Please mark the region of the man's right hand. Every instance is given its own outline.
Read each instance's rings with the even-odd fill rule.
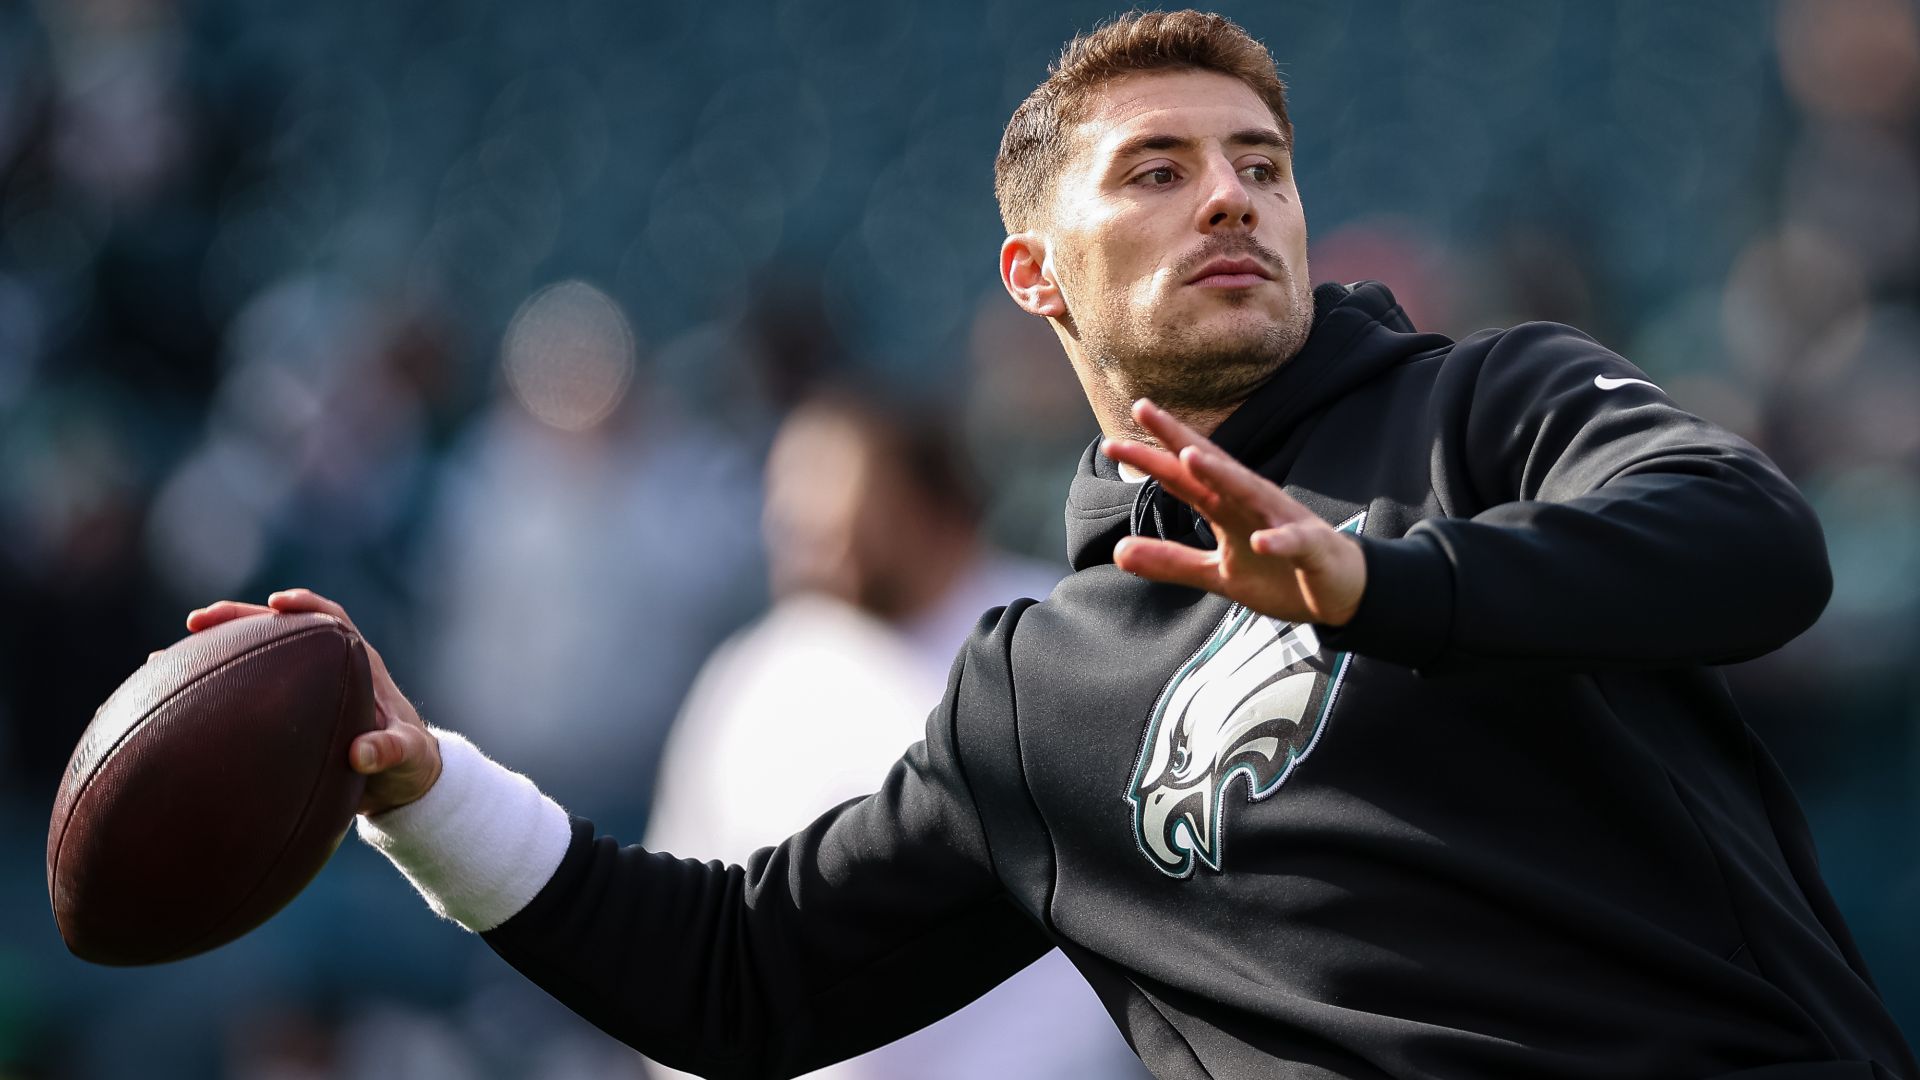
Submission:
[[[419,717],[414,707],[398,689],[379,654],[363,637],[371,667],[377,728],[354,739],[349,750],[350,767],[367,777],[366,787],[357,812],[372,815],[411,803],[425,794],[440,776],[441,764],[438,742]],[[266,606],[223,600],[189,613],[186,628],[195,633],[242,616],[275,612],[313,612],[329,615],[353,627],[343,607],[306,589],[291,589],[269,595]]]

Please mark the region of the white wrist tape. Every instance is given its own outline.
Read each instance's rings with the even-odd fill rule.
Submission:
[[[556,871],[572,839],[568,814],[524,776],[492,761],[459,734],[435,728],[443,771],[429,792],[414,802],[371,817],[361,816],[356,824],[360,837],[388,857],[418,890],[436,913],[478,933],[497,927],[528,904]]]

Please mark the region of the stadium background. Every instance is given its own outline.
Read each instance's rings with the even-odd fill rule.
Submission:
[[[263,0],[46,0],[0,4],[0,845],[0,1076],[569,1076],[632,1068],[457,931],[435,923],[395,875],[351,841],[312,890],[266,929],[216,954],[158,970],[94,970],[64,955],[48,915],[42,867],[46,815],[64,758],[95,704],[199,603],[304,582],[345,601],[434,720],[461,727],[447,645],[536,659],[558,639],[602,644],[565,707],[608,724],[601,737],[554,742],[562,800],[638,821],[658,738],[700,653],[759,608],[756,469],[779,411],[822,374],[852,377],[948,410],[986,476],[995,534],[1005,545],[1058,560],[1060,494],[1092,422],[1048,333],[1018,316],[995,281],[991,160],[1003,121],[1071,31],[1114,12],[1104,4],[969,0],[911,7],[828,0],[279,3]],[[1920,31],[1907,0],[1589,4],[1543,0],[1222,4],[1275,51],[1291,84],[1315,279],[1384,279],[1424,326],[1455,334],[1532,317],[1575,323],[1646,368],[1681,402],[1755,439],[1808,491],[1829,533],[1836,594],[1817,628],[1778,655],[1735,671],[1747,710],[1798,786],[1834,888],[1897,1016],[1920,1038],[1920,740],[1915,739],[1920,585]]]

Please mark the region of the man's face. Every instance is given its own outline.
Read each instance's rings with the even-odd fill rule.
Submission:
[[[802,411],[782,425],[769,454],[762,526],[774,594],[782,598],[806,591],[829,595],[884,619],[902,616],[901,606],[924,594],[926,575],[942,572],[924,556],[930,545],[924,538],[926,530],[950,527],[923,491],[915,487],[879,434],[841,415]]]
[[[1104,86],[1075,135],[1074,155],[1062,172],[1045,235],[1068,312],[1061,324],[1079,343],[1082,356],[1136,395],[1152,396],[1165,407],[1212,407],[1238,402],[1304,343],[1312,315],[1304,217],[1292,174],[1290,150],[1272,114],[1252,89],[1235,78],[1209,71],[1168,71],[1124,76]]]

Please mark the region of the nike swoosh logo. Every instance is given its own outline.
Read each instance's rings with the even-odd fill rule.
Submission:
[[[1597,374],[1593,380],[1595,386],[1603,391],[1616,389],[1631,384],[1639,384],[1648,386],[1657,390],[1659,389],[1655,384],[1647,380],[1635,378],[1611,378]]]

